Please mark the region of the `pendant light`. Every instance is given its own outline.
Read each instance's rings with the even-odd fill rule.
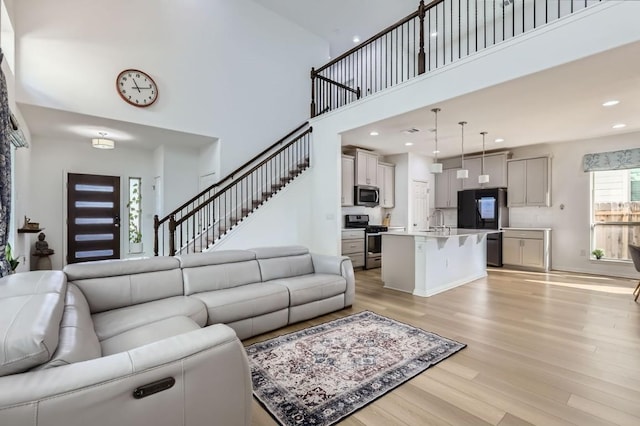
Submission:
[[[468,170],[464,168],[464,126],[468,123],[464,121],[462,121],[458,123],[461,127],[461,165],[461,169],[457,171],[456,175],[458,179],[464,179],[468,178]]]
[[[438,145],[438,122],[437,120],[438,112],[440,112],[440,108],[434,108],[431,110],[435,116],[435,123],[434,134],[435,146],[434,155],[435,153],[434,162],[430,166],[430,173],[437,174],[442,173],[442,163],[438,163],[438,152],[439,154]]]
[[[483,184],[488,183],[491,177],[487,174],[485,174],[484,164],[485,162],[485,137],[487,133],[488,132],[484,131],[482,133],[481,131],[483,145],[482,152],[481,169],[481,173],[478,178],[478,183]]]

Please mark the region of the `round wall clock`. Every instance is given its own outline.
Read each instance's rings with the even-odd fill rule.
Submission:
[[[151,77],[146,73],[142,71],[133,69],[128,69],[121,72],[118,76],[116,82],[116,87],[122,99],[132,105],[139,107],[146,107],[151,105],[157,100],[158,94],[157,86]]]

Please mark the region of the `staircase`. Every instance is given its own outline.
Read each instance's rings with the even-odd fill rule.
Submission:
[[[246,218],[252,214],[271,198],[303,173],[310,165],[310,143],[312,130],[307,121],[218,182],[204,190],[164,217],[154,216],[154,255],[174,255],[200,252],[205,251],[237,228]]]

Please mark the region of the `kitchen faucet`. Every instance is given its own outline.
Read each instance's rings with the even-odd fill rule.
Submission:
[[[440,209],[435,209],[431,217],[435,219],[437,214],[439,216],[439,220],[436,220],[436,224],[433,228],[439,229],[443,229],[445,228],[444,219],[444,212]]]

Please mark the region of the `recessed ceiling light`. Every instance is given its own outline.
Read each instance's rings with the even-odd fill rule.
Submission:
[[[432,37],[436,37],[438,34],[437,32],[433,32],[429,35]]]
[[[626,124],[620,123],[616,124],[611,127],[614,129],[620,129],[626,127]]]
[[[355,43],[359,43],[360,42],[360,38],[358,36],[354,36],[353,38],[353,42]]]
[[[611,101],[604,102],[602,105],[602,106],[607,107],[613,106],[618,104],[620,102],[617,100],[609,100]]]
[[[405,146],[411,146],[414,144],[411,142],[407,142],[406,141]]]
[[[440,152],[440,150],[435,150],[434,149],[433,154],[439,154]]]
[[[379,134],[379,132],[375,131],[371,131],[370,134],[370,136],[378,136]]]
[[[498,138],[493,142],[498,143],[504,142],[504,139],[502,138]]]

